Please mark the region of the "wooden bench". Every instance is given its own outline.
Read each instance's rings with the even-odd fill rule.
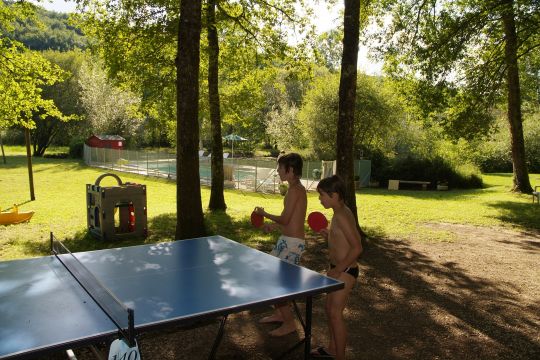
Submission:
[[[535,202],[535,198],[536,200],[536,202],[540,204],[540,192],[537,190],[540,186],[535,186],[534,191],[532,193],[532,199],[533,205]]]
[[[411,184],[418,184],[422,186],[422,190],[427,190],[427,186],[430,185],[430,181],[419,181],[399,180],[389,180],[388,189],[389,190],[399,190],[399,185],[400,183]]]

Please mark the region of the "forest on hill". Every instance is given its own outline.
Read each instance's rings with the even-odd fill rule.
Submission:
[[[65,51],[77,49],[85,49],[87,46],[87,40],[82,31],[79,27],[73,25],[69,20],[69,14],[61,13],[53,11],[49,11],[37,6],[34,18],[30,18],[19,21],[15,23],[14,30],[7,35],[20,42],[30,49],[40,51],[48,50]]]

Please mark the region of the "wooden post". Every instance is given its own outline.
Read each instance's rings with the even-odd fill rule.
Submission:
[[[34,187],[33,177],[32,166],[31,154],[30,145],[30,138],[29,129],[25,127],[25,138],[27,155],[28,171],[29,178],[30,192],[30,197],[33,202],[35,200]]]

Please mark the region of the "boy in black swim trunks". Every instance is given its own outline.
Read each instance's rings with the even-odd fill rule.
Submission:
[[[332,356],[339,360],[345,360],[345,354],[347,333],[343,313],[350,292],[356,282],[358,275],[358,269],[357,260],[362,251],[361,236],[356,226],[356,222],[352,212],[344,203],[345,193],[345,183],[335,175],[320,181],[317,187],[320,202],[326,209],[331,208],[334,214],[329,228],[319,231],[328,241],[330,268],[327,273],[328,276],[339,280],[345,283],[344,289],[328,294],[325,308],[327,316],[329,329],[329,343],[327,348],[319,347],[313,350],[312,356]]]

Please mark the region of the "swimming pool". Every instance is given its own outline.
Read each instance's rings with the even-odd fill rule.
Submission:
[[[274,176],[278,176],[275,172],[275,168],[269,168],[231,164],[224,164],[224,171],[226,180],[241,181],[252,179],[257,179],[260,181],[274,181]],[[135,168],[147,170],[150,172],[158,172],[166,175],[169,174],[175,177],[176,173],[176,160],[168,160],[170,161],[138,162],[131,162],[125,166],[131,168]],[[200,178],[210,180],[211,178],[211,167],[208,160],[205,162],[201,162],[199,166],[199,172]],[[227,179],[227,173],[232,173],[232,179]]]

